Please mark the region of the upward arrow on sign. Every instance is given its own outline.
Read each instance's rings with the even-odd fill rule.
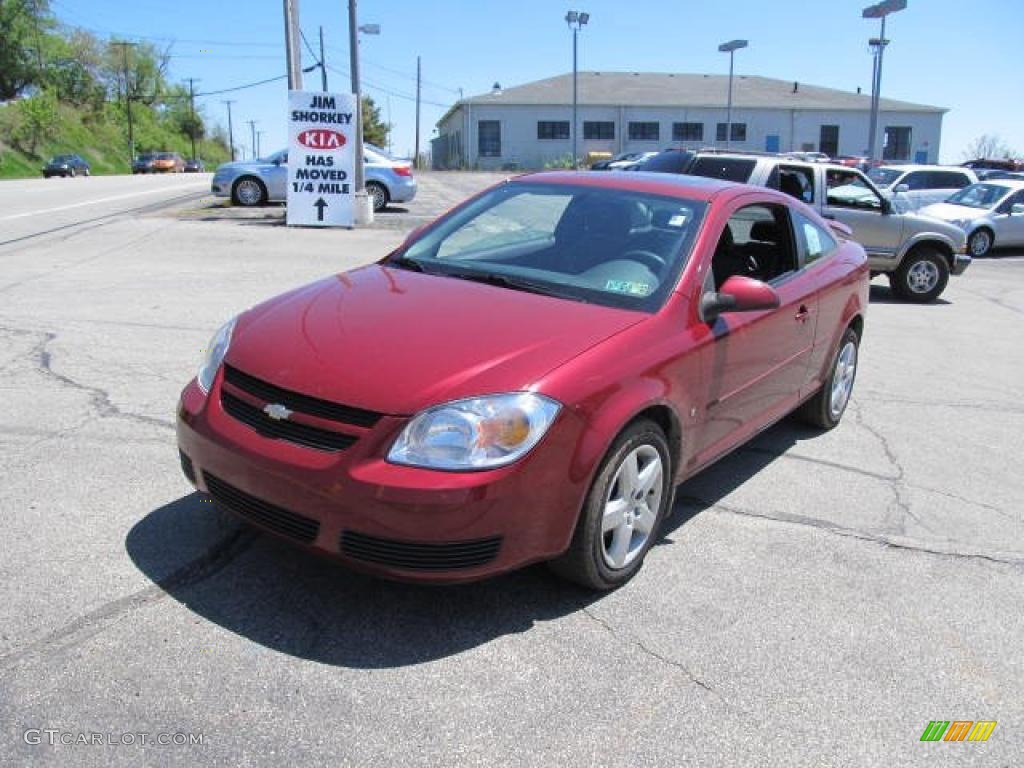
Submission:
[[[321,197],[313,204],[317,209],[317,217],[318,221],[323,221],[324,217],[324,210],[329,204]]]

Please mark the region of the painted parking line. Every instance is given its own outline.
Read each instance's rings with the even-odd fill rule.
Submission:
[[[16,214],[4,217],[0,217],[0,221],[5,221],[57,212],[70,209],[126,199],[134,198],[145,195],[180,191],[182,187],[171,189],[161,187],[161,188],[136,192],[96,199],[65,205]],[[206,183],[194,185],[197,188],[205,189]],[[187,189],[193,185],[188,185]]]

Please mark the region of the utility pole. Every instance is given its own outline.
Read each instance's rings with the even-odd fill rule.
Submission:
[[[301,49],[299,45],[299,0],[283,0],[284,4],[285,37],[288,80],[288,90],[302,90]]]
[[[252,120],[247,121],[250,126],[251,132],[251,142],[250,147],[252,154],[252,159],[258,159],[257,148],[256,130],[255,126],[258,121]]]
[[[191,119],[189,130],[191,145],[191,159],[199,159],[196,153],[195,136],[197,126],[196,115],[194,105],[194,83],[198,78],[188,78],[189,86],[190,113]]]
[[[256,133],[256,155],[257,157],[261,156],[261,136],[267,132],[263,130],[257,130]]]
[[[229,144],[231,161],[235,162],[235,146],[233,138],[233,130],[232,119],[231,104],[235,103],[235,100],[223,100],[222,102],[227,106],[229,135]]]
[[[121,41],[110,42],[112,46],[120,46],[122,53],[124,88],[124,93],[127,110],[129,149],[129,165],[134,162],[135,154],[133,131],[133,121],[131,107],[132,98],[128,75],[128,62],[127,51],[128,47],[136,47],[137,43]]]
[[[364,178],[363,131],[363,117],[359,70],[357,6],[356,0],[348,0],[351,85],[355,103],[356,121],[354,156],[354,183],[355,219],[356,223],[363,223],[365,208],[369,205],[369,214],[365,215],[367,223],[372,222],[372,205],[368,204]]]
[[[325,94],[328,90],[328,85],[326,64],[323,26],[319,26],[319,33],[320,63],[322,85],[322,89]]]
[[[414,166],[420,168],[420,124],[421,102],[421,57],[417,55],[417,74],[416,97],[415,128],[415,143]]]

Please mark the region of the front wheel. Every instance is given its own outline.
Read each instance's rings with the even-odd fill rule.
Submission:
[[[991,231],[985,229],[978,229],[969,237],[967,245],[968,250],[972,257],[978,257],[986,255],[992,247],[993,240]]]
[[[918,247],[905,256],[900,266],[890,277],[890,284],[894,292],[902,299],[917,303],[925,303],[935,300],[945,289],[949,276],[949,266],[942,254],[930,247]]]
[[[616,439],[597,473],[583,506],[569,549],[559,558],[550,563],[551,569],[565,578],[594,590],[610,590],[622,585],[636,574],[655,540],[659,526],[672,503],[673,473],[668,443],[662,429],[652,421],[642,420],[627,427]]]
[[[849,402],[856,376],[859,352],[859,336],[853,328],[847,328],[842,337],[833,358],[831,372],[819,391],[799,409],[798,414],[805,422],[825,430],[833,429],[838,424]]]
[[[68,176],[72,178],[76,177],[76,172],[74,168],[71,168],[68,172]]]
[[[236,204],[248,207],[261,205],[266,201],[267,195],[266,189],[260,180],[252,177],[244,177],[236,182],[232,189],[232,200]]]

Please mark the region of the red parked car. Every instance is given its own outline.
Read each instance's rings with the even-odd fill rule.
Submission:
[[[825,430],[838,423],[850,398],[868,296],[868,270],[864,250],[807,206],[774,190],[666,174],[555,173],[525,175],[490,188],[409,237],[402,246],[379,263],[323,279],[244,312],[216,333],[200,371],[181,396],[177,424],[182,466],[189,479],[222,506],[264,530],[385,576],[438,582],[473,580],[543,560],[578,583],[601,590],[617,587],[637,572],[672,504],[675,486],[794,410]]]

